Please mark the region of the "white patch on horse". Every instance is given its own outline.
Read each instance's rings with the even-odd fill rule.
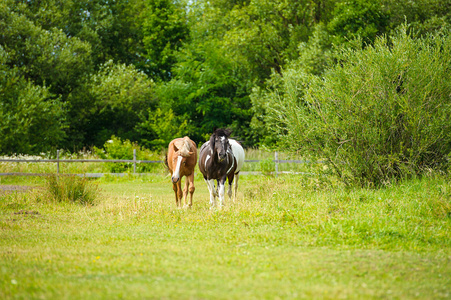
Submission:
[[[207,155],[205,162],[205,169],[207,169],[207,163],[210,158],[210,155]]]
[[[207,184],[210,194],[210,203],[211,207],[215,206],[215,199],[217,195],[215,188],[214,180],[205,180]]]
[[[227,172],[228,175],[229,173],[232,169],[234,166],[234,161],[235,161],[233,157],[233,154],[232,157],[232,164],[228,171]]]
[[[219,183],[218,185],[219,199],[219,203],[221,207],[224,205],[224,200],[225,188],[224,184]]]

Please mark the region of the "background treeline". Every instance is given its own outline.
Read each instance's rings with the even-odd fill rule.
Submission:
[[[188,135],[200,143],[217,127],[229,127],[246,146],[268,145],[325,158],[343,179],[357,176],[376,183],[409,171],[446,165],[450,151],[450,56],[451,0],[422,0],[416,1],[370,0],[331,1],[327,0],[145,0],[47,0],[0,0],[0,153],[37,153],[61,147],[73,151],[92,146],[100,147],[113,136],[156,150],[163,148],[176,136]]]

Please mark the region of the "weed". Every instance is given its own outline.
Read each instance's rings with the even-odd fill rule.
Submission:
[[[67,202],[78,203],[84,205],[94,205],[98,192],[98,185],[84,177],[72,176],[48,176],[46,183],[46,189],[49,195],[50,199],[56,202]]]

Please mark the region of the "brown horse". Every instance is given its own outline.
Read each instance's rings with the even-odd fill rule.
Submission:
[[[195,143],[190,138],[186,136],[187,137],[175,139],[169,143],[166,163],[172,176],[173,189],[175,193],[176,203],[177,207],[182,207],[182,196],[184,197],[184,203],[183,207],[192,207],[193,194],[195,190],[194,183],[194,169],[197,162],[197,148]],[[184,175],[186,177],[184,190],[182,195],[181,182],[181,179]],[[189,204],[187,206],[187,196],[189,190],[190,196]]]

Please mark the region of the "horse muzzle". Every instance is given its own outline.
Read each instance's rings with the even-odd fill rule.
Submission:
[[[171,177],[171,179],[174,184],[178,182],[180,179],[180,177]]]

